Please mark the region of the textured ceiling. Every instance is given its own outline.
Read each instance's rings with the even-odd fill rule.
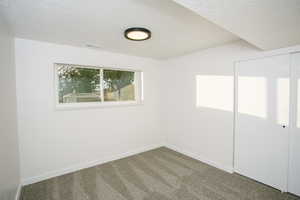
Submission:
[[[281,48],[300,44],[300,0],[173,0],[176,2],[194,11],[203,17],[220,26],[261,49],[266,50]]]
[[[8,6],[2,6],[1,12],[3,12],[10,23],[16,37],[31,39],[78,46],[84,46],[88,44],[100,47],[100,49],[127,54],[161,59],[162,58],[168,58],[189,53],[198,50],[216,46],[240,39],[190,10],[170,0],[110,0],[112,1],[90,0],[86,1],[78,0],[10,0]],[[126,40],[123,36],[123,32],[127,27],[141,26],[148,28],[152,31],[153,36],[150,40],[142,42],[138,42]],[[6,4],[6,1],[0,0]]]

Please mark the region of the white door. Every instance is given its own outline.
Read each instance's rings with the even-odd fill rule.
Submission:
[[[295,194],[300,196],[300,53],[296,53],[291,55],[291,92],[291,123],[290,146],[290,157],[288,191]]]
[[[289,93],[290,89],[289,84],[289,55],[280,55],[261,59],[239,62],[236,66],[236,102],[235,141],[235,170],[236,172],[283,191],[287,191],[288,163],[288,145],[289,123]]]

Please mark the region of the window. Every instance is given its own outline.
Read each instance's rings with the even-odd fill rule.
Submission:
[[[126,101],[135,100],[135,91],[134,78],[135,72],[128,71],[112,70],[108,70],[104,69],[103,72],[103,77],[104,97],[104,101]]]
[[[140,96],[141,72],[135,71],[115,69],[67,64],[55,64],[56,90],[57,101],[56,99],[57,106],[65,107],[66,106],[70,107],[74,106],[78,107],[93,105],[91,106],[100,105],[100,106],[107,105],[119,105],[137,103],[141,100]]]
[[[66,103],[89,102],[101,102],[100,87],[100,70],[98,69],[85,68],[67,65],[61,65],[57,67],[58,83],[58,89],[59,103]]]

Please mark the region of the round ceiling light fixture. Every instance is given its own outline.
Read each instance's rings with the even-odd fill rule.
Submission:
[[[127,39],[135,41],[142,41],[147,40],[151,38],[151,31],[145,28],[137,27],[132,27],[134,28],[129,28],[125,30],[124,35]]]

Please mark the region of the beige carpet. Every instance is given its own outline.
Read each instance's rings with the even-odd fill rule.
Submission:
[[[195,160],[166,148],[157,149],[119,160],[51,179],[38,183],[26,186],[22,190],[21,200],[300,200],[300,198],[287,194],[283,194],[279,191],[272,188],[236,174],[230,174]]]

